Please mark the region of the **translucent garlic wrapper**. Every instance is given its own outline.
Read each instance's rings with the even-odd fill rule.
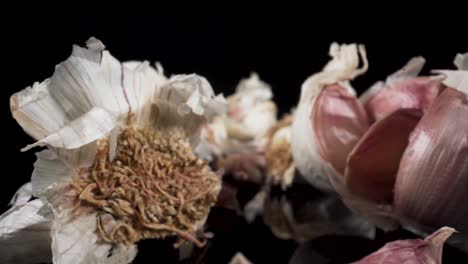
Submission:
[[[10,100],[12,114],[25,131],[38,141],[24,150],[37,146],[47,146],[46,150],[39,152],[31,180],[32,195],[39,198],[23,205],[28,208],[31,203],[45,203],[36,213],[48,219],[54,263],[130,263],[136,254],[135,242],[142,239],[178,236],[180,244],[187,240],[199,246],[203,245],[200,234],[211,206],[215,203],[220,187],[220,180],[204,161],[194,154],[193,149],[199,142],[201,126],[226,110],[223,96],[215,97],[212,88],[205,78],[195,75],[176,75],[167,80],[159,66],[157,70],[149,66],[147,62],[135,62],[121,63],[109,54],[99,40],[92,38],[87,42],[87,48],[74,46],[72,54],[67,60],[59,64],[51,78],[13,95]],[[15,232],[22,232],[26,227],[17,226]],[[2,239],[7,237],[2,233]]]

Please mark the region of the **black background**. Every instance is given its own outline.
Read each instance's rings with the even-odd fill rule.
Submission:
[[[272,85],[276,102],[283,114],[297,103],[301,84],[308,76],[317,71],[328,61],[328,48],[331,42],[347,43],[356,42],[366,45],[370,67],[368,73],[353,83],[357,91],[361,92],[399,68],[412,56],[421,55],[427,59],[426,73],[432,68],[452,68],[455,53],[468,51],[468,40],[463,17],[454,13],[460,7],[452,6],[446,10],[439,4],[432,10],[426,10],[419,6],[411,9],[406,5],[391,3],[381,3],[371,11],[367,4],[346,6],[331,2],[329,6],[314,4],[299,6],[280,3],[255,7],[251,4],[230,4],[201,6],[179,2],[169,6],[156,3],[146,5],[132,1],[105,4],[81,1],[64,3],[35,3],[21,2],[12,7],[3,7],[2,40],[2,69],[0,96],[0,112],[3,162],[0,189],[0,209],[6,209],[8,201],[18,187],[29,180],[35,158],[33,150],[23,154],[18,150],[33,141],[22,130],[11,117],[9,109],[9,97],[15,92],[52,75],[55,65],[69,56],[72,44],[83,44],[91,35],[99,38],[116,58],[122,61],[137,60],[160,61],[167,74],[194,72],[207,77],[216,91],[231,94],[240,78],[247,77],[252,70],[258,72],[261,78]],[[296,245],[292,242],[275,240],[266,228],[260,225],[246,226],[241,224],[241,228],[229,231],[220,240],[224,243],[208,253],[210,263],[225,263],[235,251],[242,250],[256,263],[285,263]],[[386,241],[410,235],[398,232],[380,237],[377,242],[358,241],[343,239],[320,240],[314,243],[340,261],[351,261],[345,256],[360,257],[377,248]],[[143,242],[137,263],[147,263],[151,256],[163,257],[158,249],[167,248],[166,244],[159,242]],[[467,258],[456,250],[449,248],[445,252],[447,263],[467,263]],[[241,221],[233,216],[227,216],[230,220]]]

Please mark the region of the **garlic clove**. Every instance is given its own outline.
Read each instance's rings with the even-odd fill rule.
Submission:
[[[443,245],[447,239],[455,231],[453,228],[443,227],[423,240],[421,239],[414,239],[400,240],[388,243],[377,251],[359,261],[352,263],[357,264],[365,264],[384,263],[389,264],[412,263],[427,263],[442,264],[442,255]]]
[[[378,204],[390,204],[393,200],[393,189],[399,164],[404,151],[408,144],[408,140],[409,136],[421,118],[422,112],[417,109],[401,109],[373,124],[360,140],[348,157],[345,176],[347,185],[351,193],[362,198],[372,201]]]
[[[339,85],[331,85],[324,89],[317,98],[310,117],[313,124],[319,155],[326,161],[340,174],[344,174],[348,155],[359,139],[365,132],[369,126],[369,122],[366,113],[358,100]]]
[[[425,112],[430,107],[432,103],[438,95],[442,87],[440,80],[427,77],[419,77],[417,78],[409,79],[398,82],[390,86],[384,88],[365,103],[365,107],[371,117],[375,120],[379,120],[391,113],[399,109],[415,108],[420,109]]]
[[[330,176],[343,176],[345,170],[347,157],[351,150],[368,128],[369,122],[365,111],[359,100],[339,85],[330,85],[322,90],[322,92],[314,99],[312,104],[304,104],[299,107],[296,113],[292,128],[292,144],[293,156],[300,172],[311,184],[321,189],[331,189]],[[309,110],[309,113],[303,112]]]
[[[463,233],[468,231],[466,220],[468,216],[468,208],[463,206],[466,202],[466,190],[468,186],[468,167],[466,166],[468,149],[468,134],[467,130],[468,124],[466,117],[468,113],[468,102],[466,94],[448,87],[434,102],[432,106],[422,118],[410,137],[408,146],[403,155],[400,165],[395,186],[395,195],[394,206],[398,216],[417,222],[422,225],[436,227],[447,225],[452,226]]]
[[[329,191],[334,191],[329,177],[341,176],[344,172],[346,157],[349,152],[369,125],[367,115],[364,108],[355,96],[355,92],[348,82],[366,71],[368,66],[364,47],[356,44],[340,45],[333,43],[330,48],[330,54],[332,58],[327,64],[322,71],[311,76],[302,84],[300,100],[293,121],[291,135],[291,142],[293,157],[299,172],[309,183],[322,190]],[[358,68],[360,57],[363,63],[362,68]]]
[[[378,120],[395,111],[402,108],[414,108],[423,110],[425,112],[430,106],[439,93],[443,86],[442,86],[440,78],[424,77],[417,77],[425,63],[424,57],[414,57],[401,69],[387,77],[386,82],[378,82],[360,96],[360,99],[368,112],[371,119]]]

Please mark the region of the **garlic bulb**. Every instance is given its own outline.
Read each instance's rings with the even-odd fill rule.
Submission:
[[[220,187],[219,177],[209,168],[207,164],[193,153],[193,148],[199,143],[200,131],[203,124],[225,111],[225,99],[221,96],[215,97],[212,88],[205,78],[195,75],[175,75],[168,80],[145,62],[121,63],[109,54],[99,40],[92,38],[87,42],[87,49],[75,46],[71,56],[59,65],[51,78],[15,94],[11,98],[11,110],[14,117],[27,133],[38,141],[24,149],[40,145],[49,147],[38,153],[31,181],[33,195],[39,198],[22,206],[30,209],[30,204],[37,204],[37,209],[27,214],[41,214],[49,223],[54,263],[130,263],[136,254],[135,242],[142,239],[177,236],[180,242],[191,241],[199,246],[203,244],[195,235],[202,228],[211,206],[215,203]],[[16,220],[25,217],[20,208]],[[18,233],[28,228],[17,225]],[[8,234],[2,232],[0,237],[7,240]],[[1,218],[0,225],[7,220]]]
[[[364,105],[370,116],[374,121],[379,120],[395,111],[399,109],[408,108],[420,109],[424,112],[427,110],[438,95],[442,87],[440,78],[434,77],[417,77],[419,73],[422,69],[426,60],[422,57],[414,57],[404,67],[388,77],[385,82],[378,82],[359,97],[361,101]]]
[[[412,263],[442,264],[442,255],[443,245],[446,240],[455,231],[453,228],[443,227],[424,239],[414,239],[400,240],[388,243],[377,251],[359,261],[352,263],[355,264],[371,264],[384,263],[389,264]]]
[[[348,154],[368,127],[369,123],[366,111],[357,98],[353,89],[348,82],[367,70],[367,62],[364,47],[353,44],[349,45],[340,45],[333,43],[330,48],[331,59],[321,72],[313,75],[306,80],[302,86],[301,95],[292,126],[292,152],[297,168],[307,181],[318,188],[325,190],[333,190],[329,177],[343,177],[346,161]],[[359,60],[358,50],[364,65],[358,69]]]

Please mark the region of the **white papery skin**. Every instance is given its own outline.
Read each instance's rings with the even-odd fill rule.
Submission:
[[[298,169],[307,181],[319,189],[330,191],[334,190],[330,181],[330,177],[340,178],[341,174],[332,166],[330,162],[324,159],[319,152],[319,140],[316,135],[314,126],[313,113],[314,106],[318,97],[327,86],[336,84],[340,86],[351,96],[355,95],[355,92],[348,82],[366,71],[368,66],[364,47],[355,44],[345,45],[340,45],[333,43],[330,48],[329,54],[332,58],[321,72],[314,74],[305,81],[301,89],[301,95],[292,126],[292,150],[294,159]],[[362,68],[358,68],[359,64],[359,53],[363,62]]]
[[[96,212],[83,212],[77,217],[72,217],[70,213],[77,197],[71,194],[71,180],[80,170],[88,168],[94,162],[97,140],[110,136],[110,160],[115,155],[116,139],[119,129],[127,124],[127,117],[132,113],[133,121],[132,126],[162,128],[176,127],[183,130],[193,146],[198,144],[201,126],[213,117],[225,111],[225,101],[222,95],[215,97],[213,90],[205,78],[195,75],[177,75],[167,80],[162,73],[162,68],[158,65],[158,71],[149,66],[147,62],[135,62],[121,63],[104,50],[104,46],[98,39],[92,38],[87,42],[87,48],[74,46],[72,54],[67,60],[59,64],[51,78],[15,94],[10,98],[12,115],[28,134],[38,141],[25,149],[40,145],[49,147],[37,154],[37,159],[31,181],[31,186],[23,189],[40,198],[24,204],[28,195],[18,195],[16,201],[21,201],[22,205],[17,205],[0,217],[0,255],[13,263],[34,263],[41,262],[42,257],[53,255],[53,262],[63,264],[74,263],[130,263],[136,255],[136,246],[112,245],[100,240],[96,233]],[[40,246],[48,245],[48,255],[42,251],[29,251],[32,255],[24,254],[20,251]],[[41,225],[41,237],[29,234],[30,229]],[[17,253],[27,256],[36,256],[27,261],[17,261]],[[27,245],[20,250],[16,249],[19,242]],[[112,220],[104,223],[104,229],[112,224]],[[22,234],[17,236],[10,234]]]
[[[51,239],[50,236],[50,229],[51,223],[50,219],[39,214],[39,211],[44,205],[42,201],[38,199],[28,202],[32,196],[31,183],[27,183],[18,190],[14,196],[10,204],[12,208],[0,216],[0,263],[31,263],[50,262],[52,256],[50,248]]]
[[[266,136],[267,132],[277,121],[276,115],[277,109],[273,101],[271,100],[273,96],[270,85],[262,81],[256,73],[252,73],[250,77],[240,81],[236,89],[235,93],[227,98],[228,110],[227,115],[220,116],[214,119],[213,122],[203,128],[202,133],[202,142],[197,148],[196,152],[205,159],[210,160],[233,154],[245,154],[262,151],[265,146],[267,140]]]

